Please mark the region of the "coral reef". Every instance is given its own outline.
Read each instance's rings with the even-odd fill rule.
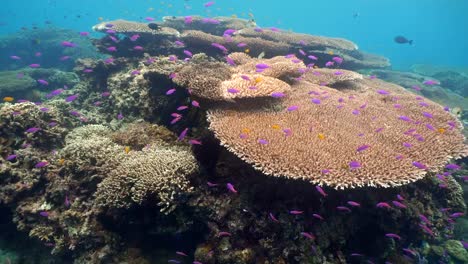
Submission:
[[[191,16],[189,24],[184,17],[165,17],[164,23],[152,23],[148,24],[121,20],[100,23],[92,28],[97,31],[110,34],[95,43],[100,51],[117,56],[141,56],[143,51],[148,52],[156,50],[156,45],[160,53],[167,53],[185,57],[184,48],[189,47],[191,53],[206,53],[211,56],[220,56],[220,50],[225,54],[228,50],[232,52],[246,51],[253,56],[263,56],[269,58],[290,53],[295,53],[300,49],[300,57],[310,63],[314,63],[322,67],[338,55],[344,59],[340,66],[341,68],[354,70],[366,68],[385,68],[390,66],[389,60],[381,56],[365,53],[358,50],[356,45],[348,40],[303,34],[279,30],[275,28],[260,28],[250,21],[236,18],[217,17],[209,19]],[[142,40],[138,43],[141,48],[134,50],[132,38],[136,33]],[[115,32],[128,36],[118,42],[113,40]],[[157,30],[149,28],[151,24],[157,25]],[[230,31],[234,33],[225,34]]]
[[[424,96],[439,97],[438,85],[427,85],[415,95],[402,87],[379,79],[394,81],[408,88],[434,78],[413,73],[400,73],[381,69],[390,65],[386,58],[364,53],[348,40],[288,32],[274,28],[260,28],[251,20],[223,17],[207,18],[189,17],[165,17],[163,22],[142,23],[120,20],[101,23],[93,28],[107,35],[91,41],[102,52],[112,57],[76,60],[73,73],[41,68],[26,70],[23,81],[46,78],[50,83],[35,95],[43,103],[0,104],[0,213],[10,220],[9,230],[15,225],[22,235],[49,252],[61,263],[182,263],[198,261],[204,263],[409,263],[466,262],[465,235],[462,218],[466,211],[462,185],[466,175],[466,158],[458,162],[452,159],[466,155],[462,126],[455,115]],[[64,47],[52,36],[56,55],[43,54],[43,59],[75,51],[74,47]],[[365,73],[375,74],[380,78],[368,77],[352,70],[378,67]],[[23,68],[22,60],[4,66],[12,69]],[[64,39],[77,44],[76,38],[87,38],[75,33]],[[65,84],[70,87],[51,91]]]
[[[307,180],[317,184],[343,188],[362,186],[396,186],[419,180],[429,171],[436,171],[442,168],[450,158],[466,155],[466,149],[460,123],[439,105],[422,98],[418,98],[401,87],[377,80],[367,80],[356,74],[324,69],[320,71],[311,70],[305,73],[304,79],[297,81],[276,100],[277,104],[263,104],[259,101],[242,103],[210,109],[208,113],[210,128],[228,149],[263,172],[270,175]],[[275,96],[275,90],[265,89],[267,94],[244,95],[248,85],[242,86],[231,81],[226,85],[221,81],[206,84],[197,79],[200,73],[217,67],[205,67],[203,63],[200,67],[188,66],[180,71],[180,76],[188,82],[188,86],[195,96],[199,96],[201,91],[208,93],[211,100],[220,100],[227,97],[223,92],[231,87],[238,89],[230,98],[253,97]],[[268,69],[262,75],[280,76],[282,71],[286,74],[294,71],[295,67],[276,67],[272,61],[280,60],[284,64],[285,58],[273,58],[268,60],[257,60],[243,64],[238,68],[254,70],[256,65],[267,65]],[[442,127],[443,133],[437,132]],[[354,120],[351,124],[346,120]]]

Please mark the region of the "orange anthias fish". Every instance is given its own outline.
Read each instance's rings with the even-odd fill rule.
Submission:
[[[9,96],[6,97],[5,98],[4,96],[3,101],[7,102],[11,102],[14,101],[14,98]]]
[[[271,126],[272,128],[277,130],[281,128],[280,127],[278,124],[275,124]]]
[[[242,131],[242,133],[246,133],[247,134],[251,132],[252,131],[248,128],[243,128]]]
[[[438,131],[438,132],[442,134],[445,133],[446,130],[444,128],[440,128],[436,130]]]
[[[323,133],[319,133],[318,136],[318,137],[320,140],[324,140],[325,139],[325,135]]]
[[[130,147],[128,146],[127,145],[124,149],[124,150],[127,155],[130,151]]]
[[[261,77],[257,77],[256,79],[255,77],[255,84],[257,84],[263,80]]]
[[[65,159],[61,158],[62,159],[58,159],[60,160],[58,161],[60,165],[63,165],[65,161]]]

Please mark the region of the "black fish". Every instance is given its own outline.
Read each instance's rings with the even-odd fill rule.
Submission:
[[[149,23],[148,26],[150,29],[155,30],[159,30],[160,28],[158,24],[154,23]]]
[[[400,44],[404,44],[409,43],[407,44],[411,45],[413,44],[413,40],[408,40],[406,37],[402,36],[396,36],[394,39],[395,42]]]

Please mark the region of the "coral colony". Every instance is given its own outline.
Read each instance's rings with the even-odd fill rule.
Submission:
[[[322,37],[257,26],[251,21],[228,17],[207,18],[187,16],[165,18],[161,23],[148,18],[149,24],[122,20],[102,22],[92,28],[102,36],[91,41],[106,58],[76,58],[73,72],[45,69],[38,63],[24,63],[24,69],[10,72],[7,79],[28,91],[40,87],[40,92],[23,93],[26,98],[16,99],[9,93],[0,109],[0,203],[12,211],[12,219],[17,228],[42,244],[56,257],[76,263],[420,263],[450,259],[454,263],[467,263],[466,243],[454,238],[454,223],[466,210],[458,175],[465,169],[454,161],[467,155],[462,123],[450,109],[420,94],[425,87],[439,84],[420,81],[419,90],[407,89],[378,77],[385,75],[390,80],[389,59],[360,51],[354,43],[344,39]],[[77,49],[77,43],[61,39],[58,43],[63,50]],[[23,63],[21,56],[11,55],[15,64]],[[79,37],[90,38],[89,32],[80,32]],[[60,54],[60,61],[71,59]],[[372,70],[377,77],[364,74]],[[1,88],[2,94],[14,91]]]

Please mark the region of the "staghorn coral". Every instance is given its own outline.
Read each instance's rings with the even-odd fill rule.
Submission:
[[[214,108],[208,112],[210,128],[225,147],[266,174],[306,180],[318,184],[341,188],[364,186],[379,186],[386,187],[402,185],[421,179],[427,172],[440,169],[449,159],[467,154],[463,136],[460,132],[461,124],[449,113],[445,112],[440,105],[408,93],[402,87],[377,80],[354,79],[357,75],[344,82],[339,82],[341,77],[337,76],[336,81],[330,80],[331,74],[326,75],[331,86],[320,86],[309,82],[315,78],[323,78],[308,71],[303,78],[309,81],[302,81],[292,85],[291,91],[283,100],[279,100],[277,111],[266,111],[261,109],[261,104],[240,105],[223,108]]]
[[[128,158],[124,160],[113,170],[109,174],[98,187],[96,195],[97,203],[101,206],[108,207],[127,208],[134,203],[140,204],[151,195],[156,195],[162,212],[169,213],[174,209],[178,202],[178,198],[185,193],[192,191],[186,178],[197,171],[197,162],[186,147],[173,148],[155,145],[146,148],[137,152],[130,152]]]

